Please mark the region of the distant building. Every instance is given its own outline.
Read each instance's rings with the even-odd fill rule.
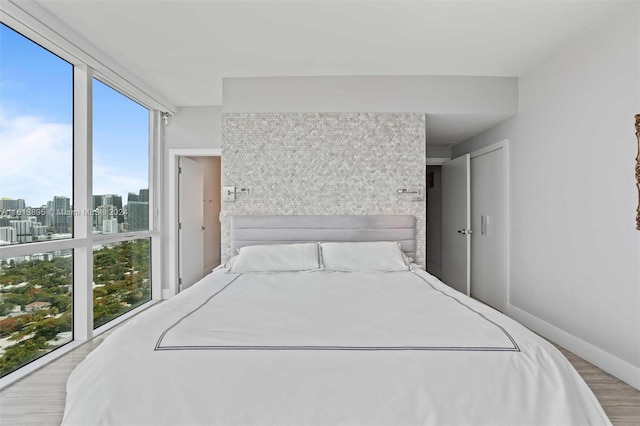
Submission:
[[[128,231],[149,230],[149,189],[140,189],[138,194],[132,193],[128,193],[127,215]]]
[[[49,309],[51,305],[51,303],[49,302],[45,302],[38,301],[25,305],[25,312],[30,312],[38,310]]]
[[[103,204],[103,196],[101,195],[93,195],[93,209],[97,209],[99,207]]]
[[[94,223],[94,228],[97,230],[102,230],[104,221],[116,218],[115,217],[115,211],[113,206],[105,205],[100,205],[95,209],[95,213],[93,221]]]
[[[16,264],[18,264],[25,261],[29,261],[31,257],[27,256],[17,256],[15,257],[9,258],[5,258],[4,261],[11,263],[12,261]],[[7,288],[5,285],[5,289]]]
[[[102,206],[111,206],[113,215],[117,219],[118,223],[124,223],[125,217],[123,210],[122,196],[114,194],[107,194],[103,195]]]
[[[53,257],[60,258],[68,258],[72,257],[72,249],[64,249],[60,250],[56,250],[52,252]],[[58,237],[63,238],[71,238],[71,234],[66,235],[68,236],[63,236],[65,235],[63,234]]]
[[[33,240],[36,241],[43,240],[47,238],[47,227],[37,222],[32,224],[32,232]]]
[[[4,198],[0,199],[0,210],[23,210],[26,208],[26,204],[24,199],[17,199]]]
[[[96,212],[93,219],[93,223],[94,229],[98,230],[102,228],[103,220],[116,218],[120,224],[125,222],[123,209],[122,196],[114,194],[106,194],[104,195],[93,195],[93,207]]]
[[[43,205],[37,209],[35,209],[37,214],[35,216],[37,219],[38,223],[46,227],[47,226],[46,219],[47,213],[46,215],[47,205]]]
[[[0,241],[3,241],[7,243],[17,243],[17,238],[16,231],[13,227],[9,226],[0,226]]]
[[[94,213],[92,216],[92,224],[94,231],[100,230],[102,226],[102,219],[99,214],[100,212],[99,208],[103,205],[102,201],[103,197],[102,195],[93,195],[93,202],[92,206]]]
[[[102,225],[102,230],[103,234],[110,234],[117,233],[118,231],[118,222],[117,218],[112,218],[114,219],[107,219],[103,220]]]
[[[31,260],[50,261],[53,259],[53,255],[50,253],[37,253],[30,256]]]
[[[110,205],[115,206],[119,208],[122,208],[122,197],[121,195],[111,194],[106,194],[102,196],[103,199],[102,204],[105,205]]]
[[[72,223],[72,219],[70,199],[64,196],[54,196],[53,200],[47,203],[47,214],[46,225],[52,227],[54,233],[59,234],[67,233],[71,232]]]
[[[29,220],[10,220],[10,226],[15,230],[16,236],[16,241],[19,243],[28,243],[33,241],[32,226],[33,222]]]
[[[128,231],[149,230],[149,203],[140,201],[131,201],[127,206],[127,211]]]

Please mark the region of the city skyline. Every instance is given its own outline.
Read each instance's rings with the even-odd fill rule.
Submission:
[[[29,243],[37,241],[62,238],[72,233],[73,222],[72,217],[83,214],[91,216],[93,232],[105,234],[145,230],[149,229],[149,193],[148,188],[141,188],[137,193],[129,192],[123,202],[123,195],[115,194],[93,194],[92,205],[89,209],[75,209],[70,198],[63,196],[55,196],[45,204],[40,206],[29,205],[24,198],[13,199],[5,197],[0,197],[0,245]]]
[[[38,204],[30,203],[26,197],[17,197],[17,198],[5,196],[0,193],[0,217],[2,214],[2,201],[13,201],[24,200],[24,206],[36,209],[43,206],[46,206],[48,202],[52,201],[54,197],[65,197],[71,200],[71,205],[73,205],[72,199],[73,198],[65,195],[59,194],[50,195],[52,196],[42,204]],[[132,195],[136,198],[140,197],[141,190],[146,192],[146,196],[144,200],[132,199],[132,201],[148,201],[148,193],[149,189],[145,187],[146,188],[140,188],[136,191],[129,191],[125,193],[111,193],[93,194],[94,200],[94,204],[93,208],[95,208],[95,197],[115,196],[119,196],[127,199],[130,199]]]

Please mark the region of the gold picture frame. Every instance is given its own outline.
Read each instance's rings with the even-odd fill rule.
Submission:
[[[636,229],[640,231],[640,113],[635,116],[635,124],[636,134],[638,146],[638,153],[636,159],[635,172],[636,180],[636,184],[638,191],[638,206],[636,214]]]

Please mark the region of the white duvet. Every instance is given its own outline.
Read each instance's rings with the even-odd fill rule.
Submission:
[[[571,425],[610,424],[592,392],[565,358],[553,346],[505,316],[449,288],[424,271],[384,273],[334,273],[328,272],[231,274],[222,268],[172,299],[141,314],[108,338],[73,371],[67,386],[68,395],[63,425],[251,425],[256,424],[299,425],[472,425]]]

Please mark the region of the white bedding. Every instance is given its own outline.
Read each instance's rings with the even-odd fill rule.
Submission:
[[[553,346],[505,316],[453,290],[417,267],[412,272],[372,273],[305,272],[231,274],[220,268],[180,295],[140,315],[112,335],[77,367],[70,377],[63,425],[179,425],[284,424],[413,425],[417,424],[564,425],[610,424],[597,400],[571,365]]]

